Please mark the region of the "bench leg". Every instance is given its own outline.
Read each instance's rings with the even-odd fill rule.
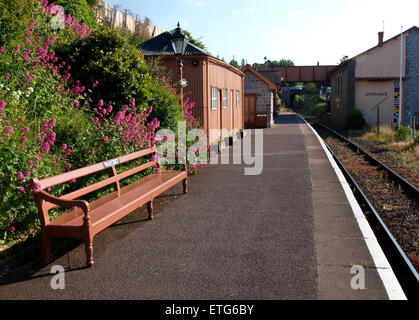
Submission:
[[[93,266],[94,263],[93,258],[93,239],[85,239],[84,242],[85,245],[86,261],[87,266],[89,267]]]
[[[149,216],[149,219],[153,219],[153,202],[151,201],[147,203],[147,208]]]
[[[42,232],[41,235],[42,246],[41,251],[41,265],[43,266],[47,265],[50,257],[51,242],[51,238],[48,236],[46,232]]]
[[[187,179],[184,179],[183,182],[183,192],[185,195],[188,191],[188,183]]]

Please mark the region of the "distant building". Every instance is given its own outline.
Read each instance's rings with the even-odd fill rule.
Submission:
[[[242,70],[244,74],[244,123],[246,128],[265,127],[271,127],[273,124],[275,94],[277,89],[276,85],[261,74],[249,65],[246,65]]]
[[[189,98],[197,104],[193,109],[193,115],[200,120],[210,135],[210,129],[218,129],[218,133],[208,137],[210,142],[214,142],[220,138],[224,139],[236,132],[244,128],[244,114],[243,110],[244,96],[244,74],[238,69],[221,60],[214,57],[207,51],[200,48],[188,42],[185,53],[182,58],[183,64],[183,78],[187,80],[188,84],[183,91],[184,96]],[[165,32],[143,43],[140,48],[146,60],[158,57],[162,60],[160,62],[169,72],[174,86],[176,87],[180,77],[179,65],[170,40],[172,32]]]
[[[383,42],[383,32],[378,32],[378,45],[352,58],[345,61],[338,66],[329,71],[331,82],[331,118],[335,125],[342,127],[346,125],[346,113],[354,107],[362,111],[368,124],[374,126],[377,122],[377,107],[379,107],[379,118],[381,124],[398,125],[400,97],[400,34],[399,34]],[[402,125],[408,125],[410,116],[419,115],[419,28],[415,26],[403,32],[402,81]]]

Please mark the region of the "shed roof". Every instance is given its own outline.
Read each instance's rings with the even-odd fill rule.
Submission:
[[[170,32],[165,32],[142,43],[139,48],[142,52],[144,56],[176,56],[174,51],[170,39],[174,30]],[[204,56],[208,57],[209,61],[221,65],[226,68],[238,74],[243,77],[244,75],[241,70],[215,57],[209,52],[192,44],[189,42],[187,42],[187,46],[185,50],[184,56]]]
[[[269,89],[274,90],[278,89],[277,88],[276,85],[265,77],[264,76],[249,65],[246,65],[242,70],[243,73],[250,72],[260,79],[263,82],[267,85]]]
[[[143,53],[146,56],[169,55],[170,56],[175,55],[170,39],[172,34],[172,33],[167,31],[142,43],[139,48]],[[212,56],[209,52],[194,45],[188,42],[187,41],[187,46],[185,50],[185,55],[203,55]]]

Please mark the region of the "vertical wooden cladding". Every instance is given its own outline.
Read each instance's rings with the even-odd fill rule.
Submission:
[[[183,90],[183,94],[185,98],[189,98],[191,101],[195,102],[195,106],[192,110],[194,117],[198,119],[204,123],[204,94],[202,87],[204,80],[204,70],[205,66],[203,62],[205,61],[203,57],[199,56],[186,56],[182,58],[183,64],[183,78],[187,80],[188,84]],[[179,74],[179,65],[176,57],[164,58],[164,64],[170,73],[173,86],[178,88]]]
[[[226,129],[229,135],[233,129],[239,130],[244,128],[244,75],[241,71],[218,59],[207,56],[199,55],[201,56],[183,56],[183,78],[187,80],[188,84],[183,90],[184,98],[189,97],[191,101],[195,102],[195,106],[192,110],[195,117],[201,121],[208,133],[210,129]],[[176,57],[171,56],[163,58],[162,63],[167,69],[172,81],[173,86],[178,88],[179,74],[179,65]],[[219,98],[217,110],[212,110],[211,105],[211,92],[212,88],[216,88],[222,92],[223,88],[227,90],[227,94],[228,108],[222,108],[222,97]],[[239,105],[237,108],[237,91],[239,94]],[[211,143],[215,140],[211,138]]]
[[[229,135],[231,134],[233,129],[243,129],[243,116],[244,96],[243,87],[244,75],[239,70],[235,69],[223,62],[213,58],[208,58],[208,93],[207,102],[209,113],[209,129],[226,129]],[[222,98],[219,102],[220,107],[216,110],[212,110],[211,105],[211,92],[212,88],[216,88],[222,93],[224,88],[226,90],[227,100],[227,108],[223,108]],[[237,92],[239,92],[239,105],[237,108]]]

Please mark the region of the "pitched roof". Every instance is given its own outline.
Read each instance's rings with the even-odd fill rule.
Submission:
[[[378,44],[371,48],[367,50],[366,50],[359,54],[351,58],[346,60],[332,69],[327,72],[330,74],[334,72],[342,67],[351,61],[353,61],[358,57],[364,54],[368,54],[371,51],[379,47],[383,47],[382,46],[390,41],[395,40],[400,36],[400,33],[399,33],[383,42],[381,45]],[[418,31],[419,29],[417,26],[414,26],[402,32],[403,36],[405,33],[409,33],[411,31]]]
[[[175,55],[170,39],[172,33],[167,31],[142,43],[139,48],[145,56],[166,55]],[[209,52],[194,45],[188,42],[185,51],[185,55],[203,55],[212,56]]]
[[[245,73],[248,71],[255,75],[257,77],[268,86],[268,88],[272,90],[276,90],[277,89],[276,85],[265,77],[264,76],[249,65],[246,65],[242,70],[243,73]]]

